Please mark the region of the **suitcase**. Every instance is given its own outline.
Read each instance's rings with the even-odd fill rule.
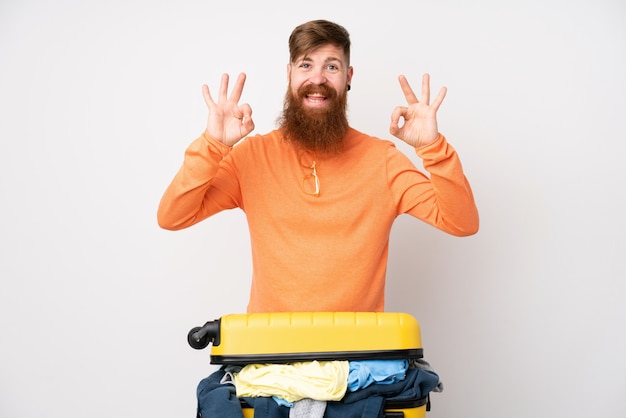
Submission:
[[[420,328],[417,320],[409,314],[384,312],[293,312],[285,313],[230,314],[190,330],[187,337],[189,345],[196,349],[202,349],[211,344],[210,363],[220,365],[240,365],[264,363],[286,363],[300,361],[327,360],[418,359],[423,357]],[[405,400],[397,404],[387,399],[384,406],[385,418],[424,418],[430,408],[429,395],[422,398]],[[243,418],[253,418],[254,410],[242,400]]]

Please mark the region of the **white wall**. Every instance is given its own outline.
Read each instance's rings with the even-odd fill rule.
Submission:
[[[450,91],[440,111],[440,128],[459,151],[479,204],[482,229],[476,236],[461,239],[448,236],[408,217],[400,217],[393,230],[386,309],[411,312],[422,322],[425,355],[442,375],[447,390],[433,396],[432,417],[626,417],[626,302],[625,187],[626,127],[626,5],[622,0],[428,1],[362,2],[263,2],[110,0],[106,2],[10,0],[0,4],[0,417],[157,417],[194,416],[196,382],[209,372],[207,351],[190,350],[185,341],[188,328],[227,313],[245,311],[250,273],[247,227],[240,211],[225,212],[188,230],[174,233],[158,229],[155,217],[159,197],[180,164],[185,147],[203,130],[206,114],[199,87],[205,82],[216,88],[221,72],[248,72],[244,101],[252,104],[258,133],[273,129],[286,86],[287,37],[293,26],[316,17],[343,23],[352,33],[355,74],[350,99],[350,120],[355,127],[386,139],[391,109],[404,101],[395,76],[404,72],[417,88],[422,72],[431,72],[434,89],[446,84]]]

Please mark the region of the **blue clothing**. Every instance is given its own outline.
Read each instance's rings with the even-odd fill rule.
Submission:
[[[207,377],[200,382],[197,388],[197,398],[198,402],[197,413],[197,418],[209,418],[213,417],[230,418],[243,418],[243,414],[239,400],[236,395],[235,387],[231,384],[220,383],[226,372],[223,370],[218,370]]]
[[[387,400],[410,400],[421,399],[427,396],[437,385],[439,381],[439,377],[435,372],[414,368],[408,368],[405,379],[394,383],[386,384],[373,384],[363,389],[353,392],[347,392],[341,402],[346,403],[356,402],[372,396],[382,396]]]
[[[388,384],[396,382],[405,378],[406,372],[409,366],[409,360],[363,360],[361,361],[351,361],[349,364],[348,391],[354,392],[354,391],[365,388],[374,383],[383,384]]]
[[[327,402],[326,410],[324,416],[326,418],[384,418],[384,407],[385,399],[381,396],[372,396],[355,402],[347,403],[342,401],[336,402]]]

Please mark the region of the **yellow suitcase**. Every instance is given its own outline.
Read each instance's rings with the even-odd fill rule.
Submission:
[[[298,361],[329,360],[418,359],[423,357],[420,328],[417,320],[409,314],[385,312],[293,312],[289,313],[230,314],[190,330],[187,341],[194,349],[202,349],[211,345],[210,363],[221,365],[240,365],[264,363],[286,363]],[[404,400],[399,403],[385,402],[385,418],[424,418],[430,406],[429,396],[418,399]],[[242,400],[244,418],[252,418],[255,412]]]

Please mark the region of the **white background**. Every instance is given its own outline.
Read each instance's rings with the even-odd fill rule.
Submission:
[[[251,267],[246,222],[241,211],[227,211],[182,232],[169,232],[157,228],[156,211],[160,196],[180,165],[185,147],[203,131],[207,112],[200,93],[203,82],[217,89],[221,72],[249,74],[243,98],[253,109],[258,133],[274,128],[286,87],[287,37],[295,25],[317,17],[338,21],[352,33],[354,74],[349,103],[352,126],[386,139],[391,109],[404,102],[396,77],[404,73],[418,90],[421,73],[430,71],[435,92],[444,84],[450,89],[439,114],[440,128],[459,152],[473,188],[481,216],[481,232],[470,238],[454,238],[408,217],[399,217],[393,229],[387,291],[387,310],[410,312],[421,321],[425,354],[443,378],[446,390],[433,396],[432,417],[604,417],[626,417],[626,168],[626,4],[621,0],[431,1],[351,2],[329,1],[197,1],[110,0],[105,2],[1,0],[0,13],[0,417],[193,417],[196,383],[209,372],[208,351],[194,351],[185,343],[188,329],[222,315],[246,310]]]

